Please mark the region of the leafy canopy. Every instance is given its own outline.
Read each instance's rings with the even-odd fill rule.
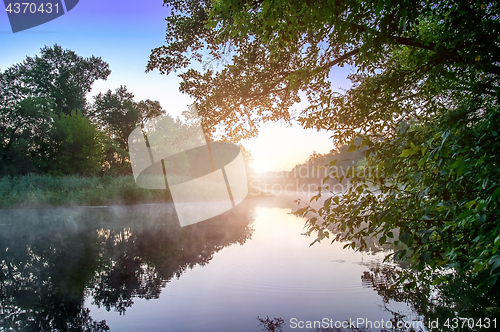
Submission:
[[[44,152],[49,157],[40,164],[41,170],[45,173],[56,175],[78,174],[85,175],[92,175],[98,173],[101,169],[104,159],[105,137],[80,111],[72,111],[70,115],[63,114],[59,117],[54,118],[54,125],[50,133],[51,141],[48,147]]]
[[[97,57],[84,58],[69,50],[65,50],[58,45],[42,48],[39,56],[28,57],[21,63],[13,65],[0,73],[0,175],[13,175],[44,171],[51,167],[50,162],[50,156],[54,149],[53,131],[59,120],[65,116],[73,117],[72,112],[79,109],[85,116],[86,110],[85,96],[91,89],[93,83],[99,79],[106,79],[110,73],[108,64]]]
[[[167,44],[152,50],[147,70],[159,69],[163,74],[181,70],[181,90],[196,99],[207,130],[222,129],[227,139],[236,141],[256,135],[261,122],[283,119],[291,121],[290,107],[305,95],[309,104],[299,119],[304,127],[330,130],[338,146],[348,143],[350,151],[364,148],[366,161],[351,172],[349,187],[342,193],[332,193],[321,209],[305,208],[297,213],[306,216],[317,215],[308,220],[309,231],[318,233],[318,240],[330,236],[332,228],[338,231],[335,240],[349,241],[353,248],[363,249],[365,236],[377,236],[382,244],[392,238],[398,230],[401,249],[395,255],[419,268],[453,267],[460,272],[486,273],[492,283],[500,276],[499,173],[499,111],[498,107],[500,67],[500,3],[493,1],[482,2],[453,0],[428,1],[276,0],[183,0],[164,0],[173,12],[167,19]],[[352,87],[344,93],[335,92],[329,79],[330,69],[336,65],[353,65]],[[359,175],[361,167],[373,170]]]

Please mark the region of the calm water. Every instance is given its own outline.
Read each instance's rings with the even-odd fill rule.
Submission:
[[[238,207],[219,217],[180,229],[171,204],[60,209],[4,210],[0,218],[0,259],[2,263],[0,325],[5,331],[9,328],[24,331],[85,329],[91,331],[107,330],[122,331],[257,331],[261,329],[257,316],[281,317],[285,323],[284,331],[313,331],[313,328],[294,329],[294,321],[315,321],[325,318],[340,322],[360,318],[374,322],[393,318],[395,313],[405,314],[408,321],[420,319],[405,304],[383,299],[372,287],[374,281],[367,277],[370,272],[379,269],[385,252],[362,253],[342,248],[343,244],[325,242],[308,247],[313,239],[302,235],[304,220],[290,214],[292,205],[267,201],[247,200]]]

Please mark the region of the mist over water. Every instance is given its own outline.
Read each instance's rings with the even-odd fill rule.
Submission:
[[[291,331],[290,319],[320,320],[326,317],[338,321],[360,317],[375,320],[392,318],[381,297],[361,278],[370,266],[380,264],[385,253],[342,251],[343,244],[325,242],[309,247],[313,239],[302,235],[304,220],[289,214],[297,205],[284,197],[264,200],[248,199],[234,209],[215,218],[186,227],[179,226],[173,205],[167,204],[39,209],[21,209],[3,210],[0,219],[0,257],[2,264],[1,292],[2,296],[1,327],[19,330],[64,330],[69,328],[102,331],[109,327],[113,331],[161,330],[178,331],[259,331],[257,316],[282,317],[286,323],[284,331]],[[390,309],[412,315],[407,306],[400,303],[389,303]]]

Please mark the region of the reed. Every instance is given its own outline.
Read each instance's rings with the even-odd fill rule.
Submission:
[[[101,176],[85,177],[76,175],[56,177],[47,175],[28,175],[22,176],[0,178],[0,208],[27,207],[66,206],[75,206],[80,205],[91,206],[119,204],[171,202],[170,192],[165,190],[150,190],[141,188],[136,185],[132,175],[116,177],[108,176]]]

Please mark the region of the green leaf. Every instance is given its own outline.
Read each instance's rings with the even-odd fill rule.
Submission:
[[[476,204],[476,201],[474,200],[472,200],[468,202],[465,204],[465,207],[469,209]]]
[[[353,144],[351,144],[350,146],[349,144],[347,151],[348,153],[353,152],[355,152],[357,150],[357,146]]]
[[[439,206],[438,205],[436,209],[438,212],[442,212],[448,209],[445,205],[440,205]]]
[[[415,151],[411,149],[404,149],[400,155],[398,156],[401,157],[407,157],[412,155],[417,151]]]
[[[496,197],[500,194],[500,187],[498,187],[493,193],[491,197],[493,202],[494,200],[495,202]]]
[[[500,266],[500,255],[495,255],[490,259],[488,263],[489,263],[491,271],[492,272],[497,268]]]
[[[473,271],[477,273],[478,272],[482,271],[484,267],[481,263],[476,263],[473,269]]]
[[[411,234],[406,232],[402,232],[399,237],[400,241],[405,244],[408,244],[410,240],[411,236]]]
[[[462,162],[462,160],[460,159],[456,161],[450,166],[450,169],[454,169],[460,166]]]
[[[208,21],[205,25],[206,28],[211,29],[216,27],[217,25],[217,21]]]
[[[437,278],[432,281],[432,285],[438,285],[443,283],[447,281],[447,277],[445,276],[441,276]]]
[[[465,171],[466,164],[464,163],[462,163],[458,169],[457,174],[459,176],[463,175]]]

